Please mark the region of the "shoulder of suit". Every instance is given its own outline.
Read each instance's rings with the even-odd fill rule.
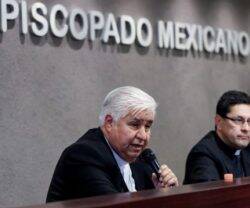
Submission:
[[[213,149],[218,147],[217,146],[215,139],[216,139],[215,136],[215,132],[213,131],[208,132],[196,145],[195,144],[191,151],[192,152],[202,151],[204,152],[208,151],[209,152],[215,150]]]
[[[97,128],[93,129],[91,129],[86,132],[83,136],[74,143],[69,146],[63,151],[62,155],[66,157],[71,156],[69,157],[86,158],[90,158],[92,157],[97,158],[101,158],[105,155],[102,154],[108,154],[109,150],[101,131]]]

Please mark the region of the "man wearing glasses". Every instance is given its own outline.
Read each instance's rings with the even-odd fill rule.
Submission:
[[[250,149],[249,145],[250,141],[250,98],[248,94],[238,91],[228,91],[222,95],[217,104],[215,120],[215,131],[211,131],[194,146],[190,152],[187,159],[185,176],[183,184],[188,184],[209,181],[220,180],[224,178],[224,174],[231,173],[234,178],[250,176]]]

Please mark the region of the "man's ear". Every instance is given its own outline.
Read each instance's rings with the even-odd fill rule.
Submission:
[[[113,120],[114,120],[112,116],[108,114],[107,116],[106,114],[104,121],[104,125],[107,131],[109,131],[113,125]]]
[[[214,118],[216,129],[220,129],[221,127],[220,126],[222,119],[222,117],[221,116],[217,114],[215,117],[215,120]]]

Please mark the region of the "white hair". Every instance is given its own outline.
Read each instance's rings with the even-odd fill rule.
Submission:
[[[103,102],[100,114],[99,115],[99,122],[101,126],[104,124],[105,119],[106,115],[111,115],[114,120],[117,121],[121,118],[126,116],[129,113],[137,113],[141,112],[145,110],[149,110],[152,111],[155,116],[157,105],[157,104],[153,97],[150,96],[150,95],[138,88],[130,86],[124,86],[115,89],[108,93]]]

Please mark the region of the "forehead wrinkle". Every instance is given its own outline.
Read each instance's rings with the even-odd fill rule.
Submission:
[[[135,117],[131,119],[137,121],[138,121],[142,123],[145,122],[151,124],[153,123],[153,120],[152,119],[146,120],[148,119],[142,119]]]
[[[154,120],[155,115],[153,114],[155,113],[150,110],[143,110],[142,109],[138,110],[131,111],[125,116],[123,117],[129,117],[127,118],[131,121],[136,121],[141,123],[144,122],[152,124]]]
[[[229,113],[230,116],[237,118],[239,118],[248,119],[246,120],[250,119],[250,114],[248,118],[247,116],[246,118],[245,113],[240,114],[242,113]],[[231,114],[232,115],[230,115],[230,114]]]

